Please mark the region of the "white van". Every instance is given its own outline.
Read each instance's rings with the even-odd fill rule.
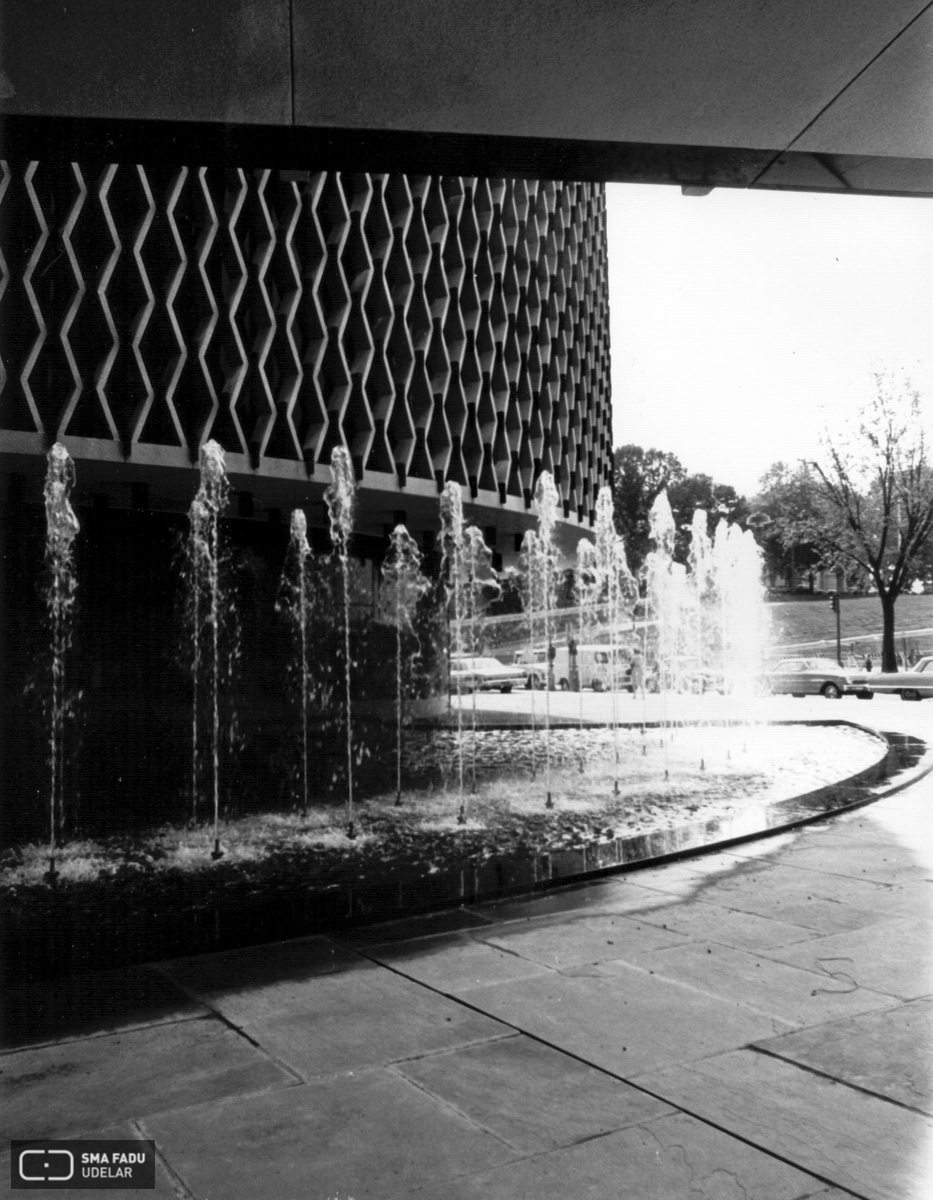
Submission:
[[[599,691],[608,691],[614,682],[616,690],[631,690],[629,674],[632,653],[627,647],[604,644],[585,644],[577,647],[577,664],[581,687]],[[527,669],[526,686],[544,688],[548,677],[547,649],[542,646],[533,651],[527,647],[515,653],[515,661]],[[555,646],[551,687],[568,691],[572,683],[570,654],[567,644]]]

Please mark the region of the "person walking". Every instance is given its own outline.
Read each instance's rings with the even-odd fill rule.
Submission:
[[[631,683],[633,699],[637,697],[638,690],[640,689],[644,697],[645,693],[645,672],[644,661],[640,651],[636,650],[632,656],[631,667]]]

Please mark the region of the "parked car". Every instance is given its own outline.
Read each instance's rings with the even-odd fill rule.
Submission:
[[[873,691],[884,694],[900,694],[903,701],[917,701],[927,698],[933,698],[933,654],[922,658],[910,668],[896,673],[879,672],[867,676]]]
[[[497,690],[503,693],[510,693],[513,687],[522,686],[525,682],[525,671],[517,666],[506,666],[494,657],[464,657],[451,658],[450,681],[450,690],[465,692]]]
[[[695,694],[702,694],[708,692],[717,692],[721,694],[725,692],[725,678],[723,672],[704,667],[700,659],[693,656],[678,656],[670,666],[677,691]]]
[[[822,695],[829,699],[837,699],[845,695],[855,695],[861,699],[871,699],[873,695],[874,676],[869,687],[869,677],[862,673],[855,674],[847,671],[833,660],[821,658],[795,657],[782,660],[766,675],[772,693],[803,697],[809,695]]]
[[[531,689],[543,689],[547,686],[548,672],[546,653],[543,649],[534,652],[527,647],[515,652],[515,668],[521,671],[525,688]]]

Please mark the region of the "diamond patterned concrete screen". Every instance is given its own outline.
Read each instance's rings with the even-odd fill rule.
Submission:
[[[611,458],[608,309],[604,192],[601,184],[475,178],[36,161],[2,164],[0,204],[5,259],[0,257],[0,323],[6,332],[0,374],[0,447],[38,456],[55,440],[64,440],[81,468],[81,459],[163,467],[190,467],[209,436],[222,444],[234,471],[307,483],[341,443],[350,453],[363,495],[434,491],[454,479],[480,504],[520,512],[529,508],[538,473],[552,471],[565,520],[591,526],[599,487],[609,479]]]

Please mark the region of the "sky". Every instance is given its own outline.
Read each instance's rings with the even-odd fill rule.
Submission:
[[[675,453],[688,471],[705,473],[751,498],[763,473],[776,461],[792,462],[817,453],[821,428],[833,425],[870,395],[872,370],[904,372],[933,404],[933,200],[718,189],[705,197],[684,197],[675,186],[609,184],[607,206],[614,446],[631,443]]]

